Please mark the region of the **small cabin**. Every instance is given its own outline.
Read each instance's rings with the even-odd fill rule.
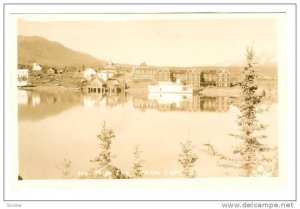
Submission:
[[[42,67],[37,63],[33,63],[33,67],[32,70],[35,71],[41,71],[42,69]]]
[[[56,74],[57,73],[56,69],[52,68],[50,68],[47,70],[47,74]]]

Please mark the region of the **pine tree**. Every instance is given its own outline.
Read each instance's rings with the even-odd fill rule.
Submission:
[[[104,122],[102,126],[102,128],[101,132],[97,137],[99,141],[100,152],[97,156],[97,157],[92,161],[97,163],[100,169],[108,167],[111,163],[112,161],[111,146],[113,138],[115,138],[115,135],[113,130],[109,128],[106,127],[106,122]]]
[[[245,170],[245,176],[251,176],[256,169],[262,156],[262,152],[267,151],[268,147],[261,141],[267,137],[260,132],[267,127],[264,124],[260,123],[257,117],[257,113],[261,112],[260,106],[262,99],[265,95],[265,91],[259,92],[257,80],[258,75],[255,69],[254,54],[253,47],[247,49],[246,57],[247,59],[247,63],[243,70],[244,79],[241,84],[242,90],[242,95],[238,106],[240,111],[237,122],[239,127],[239,134],[233,134],[232,136],[242,140],[241,145],[235,149],[234,153],[240,155],[241,159],[240,167]]]
[[[91,170],[89,173],[90,176],[98,178],[103,178],[122,179],[127,179],[130,177],[124,173],[117,167],[112,164],[112,158],[114,157],[111,152],[111,146],[112,142],[115,137],[114,131],[110,128],[106,128],[106,122],[104,122],[102,126],[101,132],[97,137],[99,141],[100,152],[98,154],[94,160],[90,161],[98,164],[97,168]]]
[[[69,154],[67,152],[66,155],[63,160],[57,167],[58,168],[60,172],[64,179],[65,178],[70,178],[70,176],[69,176],[71,172],[72,161],[69,159],[67,155]]]
[[[183,152],[179,154],[178,162],[182,165],[183,169],[182,173],[185,177],[192,178],[196,177],[196,171],[192,169],[195,165],[196,160],[197,162],[198,156],[194,153],[193,152],[194,146],[190,140],[184,141],[186,142],[181,143],[182,151]]]
[[[143,167],[142,164],[144,161],[140,159],[140,154],[142,153],[139,147],[139,145],[136,145],[135,148],[134,153],[133,151],[134,159],[133,170],[133,174],[134,178],[139,178],[143,177],[144,174],[142,168]]]
[[[235,147],[233,154],[235,156],[225,155],[220,153],[210,144],[205,144],[207,154],[218,157],[219,159],[219,165],[228,168],[230,167],[243,170],[243,176],[258,176],[263,175],[268,170],[275,170],[269,166],[265,167],[274,159],[267,157],[266,152],[272,150],[262,141],[268,137],[260,132],[265,129],[266,125],[262,124],[257,118],[257,114],[265,111],[260,106],[263,98],[265,97],[265,92],[260,90],[257,81],[258,74],[255,69],[254,52],[252,47],[246,49],[246,57],[247,63],[243,70],[243,81],[241,82],[242,94],[241,96],[236,104],[240,110],[240,114],[238,116],[237,123],[239,127],[239,134],[230,134],[241,141],[239,146]],[[276,166],[277,164],[272,163]]]

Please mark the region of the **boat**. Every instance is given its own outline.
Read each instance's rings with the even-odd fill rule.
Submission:
[[[148,85],[148,92],[151,93],[171,93],[188,94],[193,94],[193,87],[185,85],[179,84],[179,82],[176,83],[168,81],[161,81],[156,85]]]

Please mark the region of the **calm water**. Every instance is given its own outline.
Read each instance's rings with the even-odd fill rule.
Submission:
[[[104,121],[114,130],[116,136],[112,145],[112,151],[115,156],[113,164],[125,171],[130,172],[133,162],[133,153],[135,145],[139,144],[142,151],[141,157],[144,161],[145,178],[168,178],[181,177],[181,167],[177,160],[181,149],[180,142],[189,139],[193,141],[196,147],[194,151],[198,154],[199,159],[195,168],[199,177],[207,177],[237,175],[216,165],[215,159],[201,152],[201,145],[207,143],[215,145],[218,150],[224,153],[230,153],[231,147],[237,144],[238,140],[228,135],[237,132],[236,119],[238,110],[228,102],[233,98],[225,97],[214,97],[184,96],[173,94],[152,94],[138,97],[127,94],[122,94],[111,96],[103,96],[95,94],[82,94],[78,92],[64,92],[56,93],[19,90],[19,161],[20,173],[24,179],[42,179],[63,178],[57,166],[66,158],[72,160],[71,177],[77,178],[79,172],[87,171],[96,166],[90,162],[99,152],[97,136]],[[275,146],[277,142],[277,103],[272,103],[268,112],[263,113],[260,117],[261,121],[269,125],[266,131],[270,145]]]

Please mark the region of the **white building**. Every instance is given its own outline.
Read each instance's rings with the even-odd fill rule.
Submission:
[[[18,69],[17,71],[18,81],[18,85],[19,87],[23,86],[27,86],[28,85],[29,71],[28,69]]]
[[[111,78],[114,77],[115,73],[114,71],[108,70],[102,70],[98,72],[97,75],[97,76],[105,81],[106,81]]]
[[[94,69],[90,68],[85,68],[83,75],[85,79],[89,81],[90,80],[92,79],[95,74],[96,76],[96,71]]]
[[[27,69],[18,69],[17,73],[18,71],[18,78],[25,78],[23,77],[28,78],[29,76],[29,70]]]
[[[193,92],[193,88],[190,86],[183,85],[178,83],[181,81],[177,80],[177,83],[170,82],[166,81],[161,81],[156,85],[148,85],[148,92],[151,93],[169,93],[186,94],[192,94]]]
[[[42,67],[37,63],[33,63],[33,67],[32,70],[35,71],[41,71],[42,69]]]

